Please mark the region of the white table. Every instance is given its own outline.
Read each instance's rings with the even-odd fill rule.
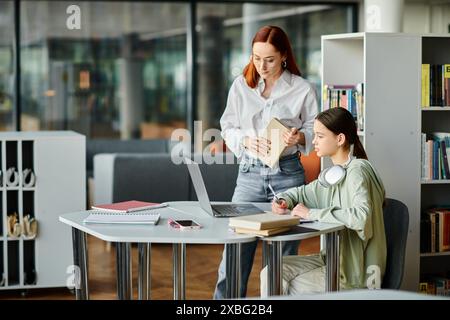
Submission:
[[[158,224],[154,226],[143,225],[86,224],[82,221],[88,215],[89,211],[62,214],[58,220],[72,227],[72,232],[74,256],[74,265],[79,266],[80,275],[79,280],[79,286],[76,290],[76,299],[89,299],[88,289],[87,248],[86,233],[105,241],[116,242],[117,266],[117,290],[119,299],[131,299],[132,295],[131,258],[131,243],[137,243],[139,255],[138,264],[138,291],[140,299],[148,299],[150,294],[150,279],[149,272],[151,243],[169,243],[173,244],[174,299],[185,299],[185,276],[186,244],[226,244],[228,254],[226,258],[227,286],[227,298],[237,298],[239,293],[240,273],[240,248],[241,243],[256,241],[256,236],[239,234],[229,231],[229,218],[214,218],[210,216],[199,207],[197,202],[169,202],[169,208],[155,209],[162,214]],[[200,223],[203,227],[197,230],[181,230],[168,227],[168,218],[175,219],[193,219]],[[267,204],[262,204],[263,208],[267,208]]]
[[[60,216],[60,221],[71,226],[72,231],[74,258],[74,264],[80,268],[79,287],[76,291],[76,299],[89,299],[88,288],[87,249],[86,233],[105,241],[116,242],[117,266],[117,290],[119,299],[128,299],[132,298],[131,275],[131,243],[138,243],[138,299],[148,299],[150,295],[150,271],[151,243],[172,243],[173,250],[174,299],[185,299],[186,244],[223,244],[227,247],[226,268],[226,298],[238,298],[240,283],[240,252],[241,244],[254,241],[260,238],[251,235],[237,234],[229,230],[229,218],[213,218],[201,209],[197,202],[181,201],[183,202],[168,202],[169,208],[156,209],[161,213],[161,218],[158,224],[154,226],[143,225],[83,224],[83,219],[88,215],[89,211],[69,213]],[[325,235],[327,240],[327,290],[337,290],[339,286],[339,253],[338,232],[345,226],[315,222],[300,225],[307,228],[317,229],[311,232],[290,234],[263,238],[263,263],[268,266],[269,295],[282,294],[281,281],[282,260],[281,251],[283,241],[306,239],[320,235]],[[169,227],[167,223],[169,218],[174,219],[193,219],[200,223],[203,227],[197,230],[180,230]],[[270,210],[271,203],[253,203],[263,210]]]
[[[321,235],[325,235],[326,265],[326,291],[339,291],[339,241],[338,232],[344,228],[344,225],[338,224],[333,224],[317,222],[312,223],[302,223],[300,226],[286,234],[263,238],[263,264],[267,266],[267,271],[268,295],[282,295],[282,244],[284,241],[299,240],[315,237]],[[310,231],[301,228],[314,229]]]

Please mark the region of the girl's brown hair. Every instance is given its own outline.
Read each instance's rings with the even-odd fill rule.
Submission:
[[[364,148],[357,134],[357,127],[354,119],[351,113],[347,110],[338,106],[337,108],[332,108],[322,112],[317,115],[316,119],[321,122],[324,126],[337,135],[341,133],[345,135],[346,139],[346,143],[348,147],[352,144],[354,145],[353,156],[360,159],[364,159],[368,160],[368,158]]]
[[[295,61],[290,42],[285,32],[280,28],[276,26],[264,26],[256,33],[253,39],[252,44],[252,49],[255,42],[269,43],[275,47],[282,55],[286,55],[286,65],[285,69],[289,70],[293,74],[300,76],[302,75]],[[253,59],[252,58],[244,69],[243,74],[249,87],[254,88],[256,87],[260,77],[253,63]]]

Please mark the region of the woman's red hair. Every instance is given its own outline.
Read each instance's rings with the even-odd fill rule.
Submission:
[[[286,55],[286,69],[290,71],[291,73],[296,75],[301,76],[301,73],[295,61],[293,54],[291,45],[287,36],[285,32],[280,28],[276,26],[264,26],[256,33],[253,39],[252,44],[252,49],[255,42],[269,43],[275,47],[282,55]],[[253,63],[253,59],[250,59],[250,61],[244,69],[243,74],[249,87],[254,88],[256,87],[260,77]]]

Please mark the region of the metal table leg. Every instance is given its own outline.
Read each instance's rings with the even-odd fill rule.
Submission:
[[[241,275],[241,265],[240,261],[241,249],[241,243],[236,243],[232,244],[225,244],[226,250],[226,297],[231,299],[240,297],[240,287],[241,283],[240,279]]]
[[[268,292],[268,296],[277,295],[282,295],[282,241],[265,241],[266,245],[266,251],[268,263],[267,266],[267,276]]]
[[[75,228],[72,228],[72,233],[73,255],[74,264],[77,269],[75,269],[75,291],[77,300],[89,300],[88,279],[88,263],[87,240],[87,234]]]
[[[338,232],[326,233],[326,236],[326,271],[326,292],[335,291],[339,291],[339,284],[340,272],[339,267],[340,263],[339,254],[339,239]]]
[[[117,291],[118,299],[123,300],[132,300],[132,275],[131,252],[131,243],[124,243],[116,242],[116,249],[117,283]]]
[[[268,251],[269,249],[266,241],[262,241],[262,268],[266,267],[268,264]]]
[[[173,270],[174,286],[173,290],[174,294],[174,300],[185,300],[185,289],[186,267],[186,244],[182,243],[178,243],[173,245]]]
[[[151,291],[151,243],[138,243],[138,300],[149,300]]]

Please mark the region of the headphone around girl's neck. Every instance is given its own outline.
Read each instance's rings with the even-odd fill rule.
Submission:
[[[353,153],[354,144],[350,145],[350,150],[349,154],[348,159],[343,165],[334,165],[321,171],[318,178],[319,183],[324,187],[328,188],[337,185],[342,181],[343,181],[346,175],[346,170],[351,162],[354,158]]]

